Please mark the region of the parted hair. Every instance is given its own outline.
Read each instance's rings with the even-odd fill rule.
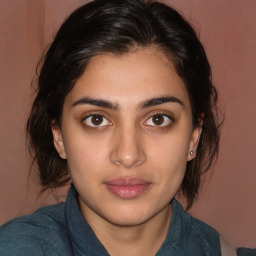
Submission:
[[[60,124],[64,100],[83,73],[90,58],[97,55],[108,52],[117,55],[125,54],[137,47],[147,47],[154,46],[166,53],[174,65],[177,73],[184,82],[189,96],[192,112],[193,127],[202,126],[202,131],[195,158],[187,163],[185,175],[180,190],[187,200],[187,208],[191,207],[200,187],[201,175],[207,171],[218,154],[219,140],[219,126],[217,106],[217,92],[211,81],[211,69],[204,50],[194,29],[176,10],[164,4],[155,1],[131,0],[94,0],[82,6],[73,12],[62,25],[40,63],[40,70],[37,83],[36,95],[27,124],[27,134],[30,151],[34,158],[43,188],[52,188],[65,185],[70,180],[67,162],[59,156],[54,146],[51,126],[53,122]]]

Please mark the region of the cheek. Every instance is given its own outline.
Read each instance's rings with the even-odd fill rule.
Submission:
[[[152,142],[150,147],[150,152],[148,152],[149,158],[153,166],[153,169],[157,170],[157,174],[156,179],[161,185],[165,195],[169,195],[169,194],[173,195],[177,192],[182,182],[183,178],[185,174],[187,162],[187,154],[189,146],[189,135],[184,133],[180,135],[176,133],[164,138],[160,138],[156,141]],[[170,194],[170,190],[172,191]]]
[[[174,167],[182,166],[186,166],[187,160],[187,154],[189,147],[190,142],[189,135],[185,134],[170,134],[169,136],[161,137],[161,136],[157,139],[152,140],[149,144],[147,148],[148,148],[149,159],[151,159],[160,165],[165,165],[170,168],[173,166]]]
[[[105,164],[107,160],[108,153],[108,147],[107,143],[104,143],[104,140],[100,140],[93,138],[89,136],[78,136],[73,135],[72,138],[68,138],[64,141],[67,160],[71,174],[71,176],[78,175],[90,175],[97,174],[102,168]]]

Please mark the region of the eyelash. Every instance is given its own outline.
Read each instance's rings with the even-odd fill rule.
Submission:
[[[107,126],[111,126],[112,124],[103,114],[99,113],[90,113],[89,115],[82,119],[82,122],[85,123],[86,126],[90,128],[95,129]],[[105,121],[102,122],[106,122],[107,120],[108,124],[103,124],[103,126],[101,122],[99,125],[93,124],[92,123],[91,119],[90,122],[92,124],[87,124],[86,121],[87,120],[90,118],[92,118],[93,117],[100,117],[104,119]]]
[[[173,122],[175,121],[174,118],[169,115],[165,114],[166,113],[156,112],[158,113],[151,114],[143,124],[147,126],[148,127],[152,127],[156,129],[165,128],[166,128],[170,127]],[[93,129],[97,129],[108,126],[111,126],[113,123],[108,120],[103,114],[99,113],[90,113],[90,114],[83,118],[82,121],[87,127]],[[168,124],[162,125],[161,123],[160,125],[154,124],[147,124],[147,122],[154,117],[158,117],[157,116],[163,117],[164,118],[163,122],[169,121]],[[98,117],[103,118],[103,123],[102,125],[102,121],[99,125],[91,123],[93,121],[88,119],[93,118],[91,117]],[[89,121],[90,123],[91,124],[86,123],[86,120],[90,120]],[[107,121],[109,123],[105,124],[103,124]],[[165,119],[167,118],[168,120]]]
[[[174,119],[174,118],[169,115],[168,115],[164,113],[159,112],[157,113],[151,114],[149,118],[143,123],[147,126],[148,126],[152,127],[156,129],[166,128],[170,127],[175,120]],[[164,125],[160,124],[160,125],[155,124],[153,125],[147,125],[146,122],[147,122],[152,118],[157,116],[159,116],[164,117],[164,120],[162,121],[166,122],[167,120],[165,118],[167,118],[168,119],[169,123]]]

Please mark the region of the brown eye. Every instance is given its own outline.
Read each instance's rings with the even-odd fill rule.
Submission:
[[[154,115],[152,118],[152,122],[156,125],[158,126],[163,124],[164,122],[164,117],[161,115]]]
[[[173,118],[165,114],[156,114],[152,115],[144,124],[147,126],[160,127],[166,127],[168,126],[174,121]]]
[[[84,119],[85,124],[90,127],[99,127],[111,125],[112,123],[108,121],[109,120],[102,115],[97,114],[93,114],[89,116]]]
[[[95,115],[91,117],[91,121],[93,125],[97,126],[101,124],[103,121],[103,117],[99,115]]]

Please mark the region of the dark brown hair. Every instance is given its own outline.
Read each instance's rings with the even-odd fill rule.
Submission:
[[[86,68],[86,64],[91,57],[106,52],[110,52],[117,55],[126,53],[137,47],[146,47],[154,45],[170,56],[178,74],[184,82],[190,98],[194,126],[202,125],[202,132],[195,158],[188,163],[184,179],[181,186],[181,190],[188,202],[187,206],[190,207],[198,193],[201,175],[208,170],[217,154],[219,143],[219,135],[216,103],[217,99],[217,93],[211,82],[211,70],[204,50],[194,30],[180,14],[172,8],[157,2],[148,2],[141,0],[95,0],[81,7],[72,13],[59,29],[53,42],[45,55],[38,81],[37,94],[27,124],[27,132],[34,159],[37,163],[42,187],[57,187],[66,184],[69,180],[67,161],[60,158],[54,147],[51,126],[52,121],[60,122],[64,100]]]

